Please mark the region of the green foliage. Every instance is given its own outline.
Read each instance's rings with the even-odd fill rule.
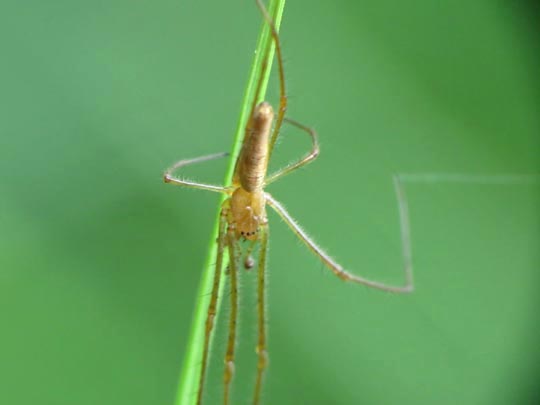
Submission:
[[[2,2],[0,85],[0,300],[3,327],[0,336],[0,404],[119,405],[173,404],[178,390],[179,367],[184,360],[210,238],[219,196],[163,184],[161,172],[175,160],[230,150],[261,18],[252,0],[210,1],[132,1],[7,0]],[[527,2],[410,0],[406,2],[343,0],[335,2],[289,1],[281,29],[291,117],[318,130],[322,151],[317,161],[268,188],[322,246],[350,271],[386,282],[401,281],[401,256],[397,207],[391,180],[394,173],[453,173],[488,176],[538,173],[540,165],[539,34]],[[268,276],[269,365],[263,397],[265,405],[438,404],[539,404],[540,326],[538,319],[538,287],[540,283],[540,192],[537,184],[407,184],[417,291],[408,296],[389,295],[344,283],[332,276],[271,212]],[[254,274],[242,271],[238,355],[233,404],[243,405],[251,398],[256,364]],[[272,170],[303,154],[309,147],[308,137],[285,124],[271,163]],[[220,404],[226,327],[220,322],[216,330],[206,405]],[[222,183],[226,160],[190,167],[185,176],[205,182]],[[277,105],[275,77],[271,77],[266,99]]]

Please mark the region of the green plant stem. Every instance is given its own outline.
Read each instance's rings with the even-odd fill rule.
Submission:
[[[196,299],[194,314],[190,330],[189,339],[182,367],[175,405],[195,405],[199,383],[199,378],[204,340],[204,335],[206,318],[213,278],[214,267],[216,259],[217,247],[216,240],[218,231],[219,215],[218,211],[214,228],[210,240],[209,249]],[[240,116],[233,143],[231,158],[225,178],[225,184],[230,184],[232,179],[236,159],[240,150],[245,128],[248,118],[257,83],[261,75],[263,58],[267,51],[269,56],[269,63],[262,85],[259,102],[264,99],[269,78],[274,51],[274,47],[268,24],[263,20],[252,65],[241,108]],[[268,9],[277,29],[279,29],[285,3],[285,0],[271,0]],[[222,295],[225,277],[221,277],[221,283],[219,289],[219,297]],[[220,299],[218,305],[218,316],[220,305]],[[224,200],[225,195],[219,204]]]

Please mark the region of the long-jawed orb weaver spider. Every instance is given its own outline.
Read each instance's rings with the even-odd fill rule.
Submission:
[[[224,252],[227,248],[230,257],[227,274],[230,280],[230,312],[228,338],[225,358],[224,381],[224,404],[229,405],[232,378],[234,373],[236,330],[238,311],[238,274],[241,252],[240,241],[247,240],[251,243],[244,253],[244,268],[249,269],[255,265],[251,255],[256,244],[260,243],[257,278],[257,291],[258,335],[256,350],[258,356],[257,373],[253,401],[254,405],[259,405],[262,388],[263,375],[268,363],[265,311],[265,276],[268,245],[268,222],[266,214],[266,205],[272,207],[303,243],[340,279],[393,293],[407,293],[413,290],[412,270],[409,265],[405,265],[405,286],[394,286],[367,279],[348,272],[313,241],[295,221],[282,205],[268,193],[264,191],[264,187],[314,160],[319,154],[317,135],[314,130],[291,119],[285,117],[287,102],[281,46],[277,29],[261,0],[255,0],[269,28],[274,42],[278,67],[280,91],[280,102],[273,130],[274,114],[272,106],[266,100],[257,104],[268,63],[268,53],[263,61],[261,74],[258,81],[243,139],[240,153],[236,161],[232,183],[228,186],[220,186],[184,180],[173,176],[175,171],[185,166],[227,156],[227,152],[179,161],[164,172],[164,182],[172,184],[227,194],[228,198],[222,203],[217,242],[217,253],[212,290],[207,313],[204,344],[197,396],[197,405],[202,403],[205,376],[208,364],[210,339],[216,317],[219,286],[224,264]],[[283,122],[287,122],[310,135],[312,145],[311,150],[307,155],[273,174],[267,176],[268,163]]]

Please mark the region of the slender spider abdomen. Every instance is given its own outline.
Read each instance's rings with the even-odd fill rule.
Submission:
[[[235,177],[243,188],[249,192],[262,191],[268,163],[269,141],[274,114],[272,107],[268,102],[261,102],[255,106],[252,116],[246,127],[244,142],[239,158],[236,170]]]

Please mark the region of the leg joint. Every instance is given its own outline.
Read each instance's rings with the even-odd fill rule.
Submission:
[[[261,370],[267,367],[269,360],[269,358],[268,353],[266,349],[260,349],[258,346],[257,350],[258,356],[258,369]]]
[[[224,378],[225,384],[229,384],[232,379],[235,369],[234,362],[229,360],[225,362],[225,371]]]

